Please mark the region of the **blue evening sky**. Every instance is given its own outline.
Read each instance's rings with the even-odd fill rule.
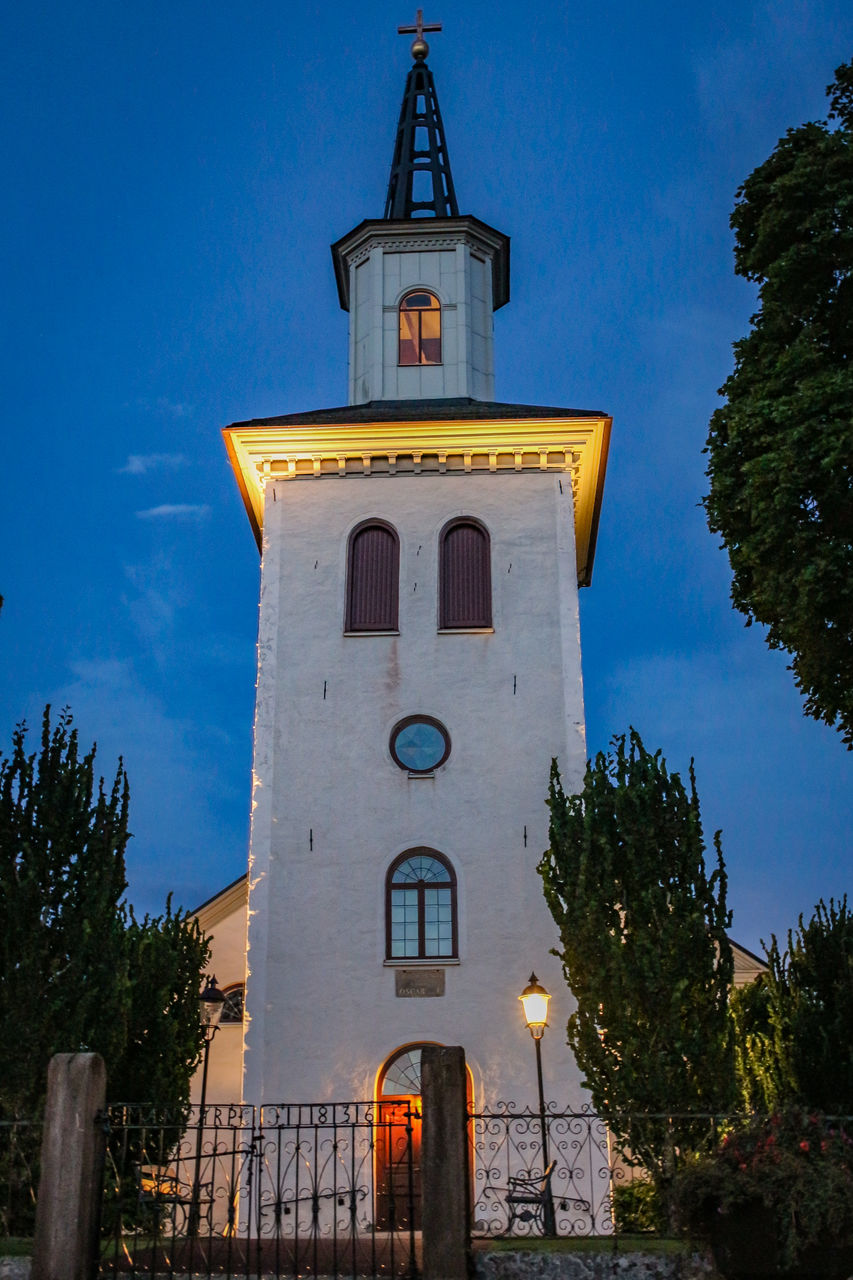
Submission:
[[[415,11],[381,0],[235,4],[32,0],[5,9],[0,124],[8,191],[2,205],[4,270],[2,510],[0,744],[7,751],[13,726],[24,717],[37,729],[44,702],[72,707],[84,744],[97,738],[101,770],[110,775],[121,752],[131,779],[130,898],[140,909],[160,910],[168,891],[193,907],[246,869],[259,560],[218,430],[231,421],[346,403],[347,316],[338,307],[328,246],[363,218],[381,216],[410,41],[395,32]],[[460,207],[512,236],[512,302],[496,316],[496,398],[610,411],[614,433],[593,585],[581,595],[589,751],[632,724],[682,772],[694,755],[707,835],[722,827],[736,937],[752,948],[849,884],[853,762],[836,733],[806,718],[784,660],[730,610],[728,565],[701,513],[706,425],[755,302],[753,288],[733,276],[729,217],[736,188],[790,126],[826,115],[824,89],[837,65],[853,56],[853,11],[848,0],[713,0],[710,4],[448,0],[424,17],[445,22],[431,52]]]

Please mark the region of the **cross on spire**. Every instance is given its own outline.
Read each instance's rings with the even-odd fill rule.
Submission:
[[[415,38],[411,47],[412,56],[417,61],[424,61],[429,54],[429,46],[424,38],[424,32],[438,32],[442,30],[442,23],[423,24],[423,10],[419,8],[416,14],[416,21],[414,25],[402,25],[397,28],[399,34],[414,34]]]
[[[419,40],[423,38],[423,31],[442,31],[442,23],[423,24],[423,9],[418,9],[416,15],[416,24],[412,26],[398,26],[398,34],[407,34],[416,33]]]
[[[408,74],[399,120],[386,203],[385,219],[398,220],[431,215],[438,218],[459,216],[433,76],[425,61],[429,51],[423,32],[442,31],[441,23],[424,24],[422,9],[417,9],[416,24],[397,27],[399,34],[415,34],[411,50],[414,62]]]

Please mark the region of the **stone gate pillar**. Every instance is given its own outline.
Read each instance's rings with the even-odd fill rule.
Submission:
[[[423,1046],[421,1061],[422,1131],[421,1163],[423,1198],[423,1280],[468,1280],[470,1258],[470,1220],[465,1056],[462,1047]]]
[[[31,1280],[92,1280],[97,1255],[105,1137],[95,1119],[106,1103],[106,1068],[98,1053],[56,1054],[49,1063],[47,1095],[41,1151],[41,1173],[38,1194]]]

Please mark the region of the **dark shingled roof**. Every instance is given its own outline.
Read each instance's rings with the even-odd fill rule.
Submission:
[[[468,397],[453,398],[370,401],[362,404],[323,409],[251,420],[230,425],[236,427],[258,427],[295,425],[376,422],[523,419],[594,418],[607,417],[602,412],[559,407],[481,401]]]

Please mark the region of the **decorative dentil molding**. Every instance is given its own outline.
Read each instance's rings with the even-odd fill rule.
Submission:
[[[393,252],[409,252],[453,250],[460,244],[472,251],[480,253],[488,257],[494,252],[494,247],[481,238],[466,232],[458,232],[454,234],[425,236],[405,238],[390,236],[375,235],[346,257],[351,268],[357,267],[367,260],[374,249]]]
[[[423,421],[337,424],[297,423],[231,426],[224,431],[228,451],[259,546],[263,522],[264,492],[270,482],[295,483],[309,481],[452,474],[459,475],[536,472],[568,477],[574,501],[578,577],[581,584],[589,582],[606,462],[611,418],[592,416],[560,419]]]

